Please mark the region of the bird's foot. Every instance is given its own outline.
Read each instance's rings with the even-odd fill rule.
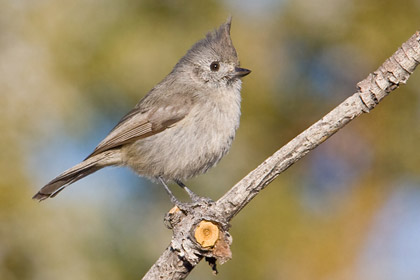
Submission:
[[[202,197],[197,195],[193,197],[191,197],[192,202],[181,202],[175,198],[173,200],[171,197],[171,202],[176,206],[183,212],[185,213],[189,213],[193,212],[193,209],[208,206],[214,203],[215,202],[211,199],[207,197]]]
[[[178,180],[175,180],[175,182],[185,190],[189,196],[193,204],[209,204],[214,202],[213,200],[207,197],[202,197],[196,194],[185,185],[185,184]]]
[[[175,205],[182,211],[185,213],[192,212],[192,208],[200,207],[204,205],[209,205],[215,202],[211,199],[207,197],[202,197],[196,194],[192,191],[184,184],[180,181],[176,180],[175,182],[185,190],[189,196],[191,200],[191,202],[182,202],[177,199],[170,190],[165,181],[160,177],[158,177],[159,180],[162,184],[170,197],[171,202]]]

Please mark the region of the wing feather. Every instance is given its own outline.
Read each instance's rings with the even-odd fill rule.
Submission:
[[[139,139],[151,136],[160,132],[174,125],[185,117],[189,112],[191,108],[191,102],[181,104],[162,106],[154,110],[142,110],[136,107],[124,117],[122,119],[103,141],[100,142],[91,155],[86,158],[88,158],[110,149],[112,149],[128,143],[131,143]]]

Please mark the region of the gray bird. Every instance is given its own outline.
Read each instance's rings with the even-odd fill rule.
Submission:
[[[252,71],[240,67],[237,54],[230,37],[231,17],[225,23],[198,42],[183,56],[170,73],[158,84],[125,116],[121,120],[109,134],[85,160],[64,172],[44,186],[32,199],[41,200],[55,196],[67,186],[92,173],[107,166],[127,166],[140,175],[161,182],[170,196],[173,203],[178,203],[167,186],[167,182],[173,181],[186,190],[193,200],[197,198],[182,182],[187,179],[203,173],[220,161],[230,148],[240,121],[241,79]]]

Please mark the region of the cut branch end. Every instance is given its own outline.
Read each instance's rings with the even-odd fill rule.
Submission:
[[[219,233],[220,231],[217,225],[212,222],[203,220],[198,225],[195,230],[195,232],[194,236],[197,242],[198,243],[204,248],[213,248],[216,243],[216,242],[219,238]]]

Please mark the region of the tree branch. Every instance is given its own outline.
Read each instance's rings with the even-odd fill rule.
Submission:
[[[376,70],[365,79],[357,84],[359,90],[348,98],[317,122],[296,137],[272,155],[229,190],[225,195],[215,202],[204,200],[200,203],[191,204],[191,208],[180,210],[176,207],[168,213],[165,219],[168,226],[174,233],[171,243],[155,264],[151,268],[143,279],[185,279],[191,270],[205,257],[213,267],[215,272],[215,259],[222,263],[231,258],[230,246],[231,238],[228,232],[230,220],[238,213],[263,189],[280,174],[356,117],[373,109],[380,101],[401,84],[405,84],[408,79],[420,62],[420,31],[418,31]],[[219,239],[205,248],[201,246],[194,236],[202,221],[209,221],[215,225]]]

